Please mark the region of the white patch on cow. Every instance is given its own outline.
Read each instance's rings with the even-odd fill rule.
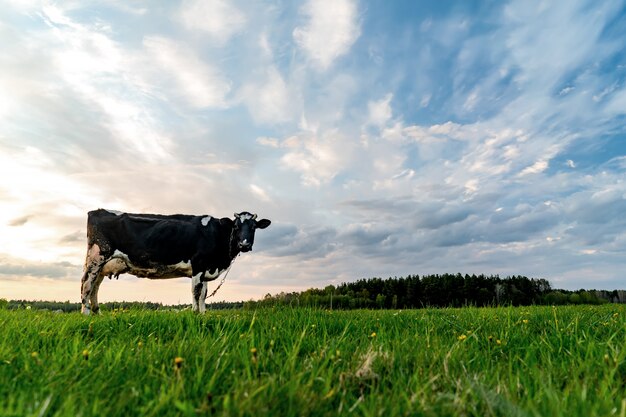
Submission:
[[[211,216],[207,216],[203,218],[202,217],[201,222],[203,226],[207,226],[212,218]]]
[[[82,306],[81,310],[83,314],[90,315],[91,308],[90,301],[92,297],[92,291],[97,291],[99,283],[97,283],[99,274],[99,269],[104,260],[99,245],[95,244],[89,246],[86,258],[83,281],[81,283],[81,302]]]
[[[188,275],[189,276],[191,276],[192,270],[192,268],[190,260],[185,262],[181,261],[176,264],[169,266],[169,268],[181,271],[185,271]]]
[[[113,276],[117,276],[123,273],[128,270],[128,266],[124,260],[119,258],[112,258],[104,264],[101,273],[103,276],[107,276],[109,277]]]
[[[111,258],[120,258],[126,260],[128,260],[129,259],[127,255],[119,250],[117,249],[116,249],[113,254]]]
[[[219,277],[224,270],[219,270],[217,267],[213,273],[210,272],[210,270],[205,271],[205,280],[213,280]]]
[[[244,239],[242,242],[243,245],[247,245],[247,239]]]
[[[95,259],[101,258],[100,252],[100,248],[97,244],[93,244],[93,245],[89,247],[87,254],[87,260],[90,261],[97,260]]]
[[[202,283],[201,279],[203,274],[204,273],[200,272],[192,277],[192,287],[191,285],[192,293],[192,309],[193,311],[197,311],[199,310],[199,306],[200,300],[202,297],[196,298],[195,289],[198,284],[204,284],[203,289],[206,295],[206,283]]]
[[[89,276],[87,278],[87,286],[90,288],[94,279],[95,279],[97,274],[95,272],[105,259],[101,254],[100,248],[97,244],[93,244],[93,245],[89,247],[85,263],[85,272],[89,272]]]
[[[119,216],[125,213],[116,210],[112,210],[104,209],[108,212],[116,215]]]
[[[206,311],[206,301],[208,286],[207,282],[203,282],[201,291],[200,296],[198,301],[199,303],[199,312],[203,315]]]
[[[111,257],[106,263],[103,268],[103,275],[107,276],[112,275],[118,275],[122,273],[128,273],[141,278],[160,279],[166,279],[184,277],[190,277],[192,273],[192,268],[190,260],[186,261],[181,261],[176,264],[170,265],[165,265],[157,267],[141,267],[134,265],[126,254],[116,249]]]
[[[253,219],[254,216],[250,214],[241,214],[239,217],[239,218],[242,223],[247,220]]]

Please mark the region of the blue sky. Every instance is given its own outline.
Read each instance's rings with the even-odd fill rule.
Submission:
[[[4,0],[0,9],[0,224],[0,297],[77,301],[86,245],[86,211],[100,207],[131,212],[211,214],[222,217],[247,209],[273,221],[271,228],[258,232],[254,251],[238,259],[217,299],[237,300],[367,278],[453,272],[528,276],[547,279],[560,288],[624,289],[626,264],[626,9],[624,1],[501,1],[443,2],[330,0],[305,2],[216,0],[151,3],[69,1],[57,3]],[[183,279],[156,282],[125,276],[101,287],[101,299],[188,302],[190,281]]]

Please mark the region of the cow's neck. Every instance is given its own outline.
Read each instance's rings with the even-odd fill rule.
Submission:
[[[238,243],[235,238],[235,228],[231,226],[231,230],[229,234],[229,245],[228,243],[229,251],[228,255],[229,257],[229,264],[236,258],[240,251],[239,250]]]

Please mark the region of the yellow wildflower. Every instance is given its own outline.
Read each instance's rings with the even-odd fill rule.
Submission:
[[[529,322],[529,320],[527,319],[525,319],[521,321],[525,324],[528,324]]]
[[[370,336],[370,338],[375,338],[377,336],[376,332],[372,332]]]
[[[464,334],[460,334],[462,335],[458,336],[458,340],[461,341],[465,340],[466,338],[467,340],[467,336]]]
[[[335,394],[335,390],[333,387],[323,398],[324,400],[332,398]]]
[[[85,360],[88,360],[89,358],[89,352],[86,348],[84,351],[83,349],[82,355]]]
[[[177,357],[174,359],[175,369],[179,369],[181,368],[184,361],[185,360],[181,357]]]
[[[38,358],[38,352],[34,351],[31,353],[31,357],[35,359]]]

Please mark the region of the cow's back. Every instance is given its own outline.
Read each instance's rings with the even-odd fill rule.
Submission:
[[[167,263],[175,263],[182,260],[187,261],[197,254],[199,250],[210,251],[215,247],[214,239],[219,237],[200,232],[201,217],[181,214],[168,215],[121,213],[99,209],[88,212],[88,236],[89,244],[98,244],[105,257],[112,256],[115,251],[121,252],[128,256],[132,261],[140,265],[145,265]],[[208,229],[215,225],[208,224]]]

